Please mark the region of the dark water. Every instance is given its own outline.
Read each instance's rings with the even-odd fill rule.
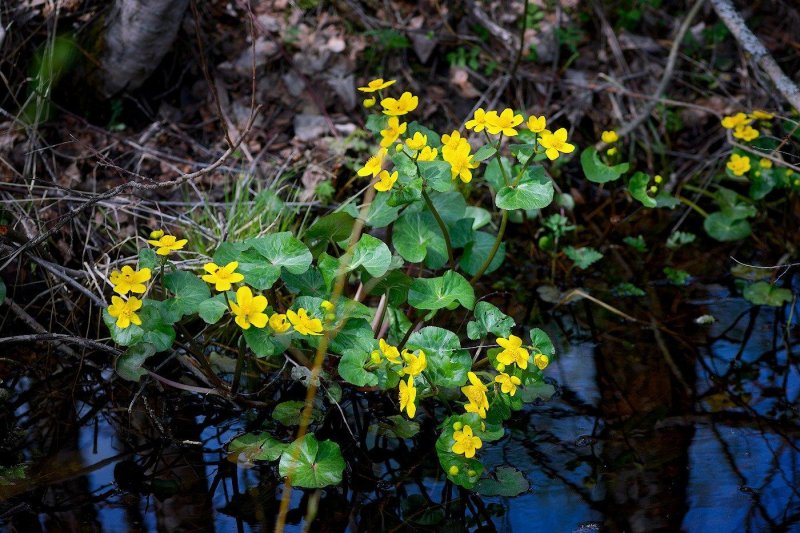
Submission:
[[[519,413],[503,440],[482,450],[487,467],[510,464],[525,472],[533,489],[517,498],[480,498],[444,484],[429,437],[400,442],[370,432],[359,442],[352,441],[343,426],[325,430],[342,443],[348,465],[345,484],[318,493],[294,491],[288,529],[300,530],[309,506],[318,513],[312,529],[327,531],[397,529],[536,531],[800,531],[800,443],[798,335],[797,309],[754,308],[717,286],[672,291],[648,302],[617,301],[630,315],[653,317],[662,328],[657,335],[648,323],[631,324],[583,300],[553,315],[547,329],[556,341],[559,357],[547,371],[559,390],[552,400]],[[0,408],[2,465],[26,464],[26,476],[17,480],[8,468],[0,478],[0,527],[10,531],[68,530],[105,531],[204,531],[271,530],[282,492],[274,465],[241,468],[226,458],[225,443],[268,415],[256,409],[233,412],[230,404],[185,393],[137,394],[139,388],[112,378],[107,364],[61,365],[58,355],[27,354],[29,368],[1,361],[4,396]],[[355,411],[368,426],[372,399],[361,398]],[[707,313],[717,318],[713,325],[695,325],[693,319]]]

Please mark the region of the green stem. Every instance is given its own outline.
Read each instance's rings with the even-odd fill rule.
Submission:
[[[501,244],[508,221],[508,210],[503,210],[500,227],[492,248],[487,258],[473,277],[471,278],[469,283],[472,285],[481,277],[491,264]]]
[[[422,190],[422,195],[428,208],[433,215],[439,227],[443,234],[447,250],[448,257],[451,269],[455,272],[456,267],[452,245],[447,227],[424,188]]]
[[[498,163],[499,167],[506,186],[509,186],[510,184],[508,177],[503,166],[502,161],[500,154],[500,141],[495,145],[491,140],[487,131],[484,129],[484,135],[486,138],[488,143],[494,147],[496,151],[494,155]]]
[[[244,337],[240,336],[238,343],[238,352],[234,374],[231,386],[231,394],[234,395],[238,392],[243,364],[245,352],[245,348]]]
[[[709,213],[702,209],[697,204],[682,196],[677,196],[677,199],[697,212],[705,218],[709,217]]]

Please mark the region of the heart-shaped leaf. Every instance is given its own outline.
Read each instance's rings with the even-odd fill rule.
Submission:
[[[340,483],[345,465],[338,443],[328,440],[319,442],[313,434],[307,434],[302,438],[290,444],[281,456],[279,466],[280,475],[288,478],[291,485],[303,488],[320,488]]]
[[[429,326],[411,334],[407,343],[410,349],[415,350],[421,349],[425,352],[428,366],[426,371],[426,375],[434,385],[445,388],[462,386],[467,380],[467,373],[471,370],[472,360],[467,351],[462,349],[457,335],[449,330],[437,327]]]
[[[408,299],[409,304],[418,309],[429,310],[436,310],[451,306],[456,302],[471,310],[475,303],[474,289],[464,277],[453,271],[447,271],[442,277],[432,278],[420,278],[414,279],[409,290]]]
[[[553,201],[554,191],[552,181],[545,176],[544,169],[541,165],[527,169],[525,175],[517,186],[503,186],[498,192],[496,198],[496,204],[498,208],[509,210],[522,209],[526,210],[533,209],[541,209],[548,206]]]
[[[612,166],[608,166],[601,161],[595,147],[588,147],[582,152],[580,160],[582,168],[587,179],[595,183],[604,183],[616,180],[629,170],[629,163],[623,163]]]

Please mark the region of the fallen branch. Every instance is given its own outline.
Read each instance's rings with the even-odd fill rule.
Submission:
[[[0,344],[35,342],[57,342],[72,343],[90,349],[103,351],[115,355],[119,355],[124,352],[116,348],[97,341],[64,334],[50,333],[43,333],[41,334],[36,334],[20,335],[0,338]]]
[[[747,26],[743,18],[735,8],[730,0],[710,0],[717,14],[742,47],[768,75],[777,89],[794,109],[800,111],[800,88],[785,74],[766,48]]]

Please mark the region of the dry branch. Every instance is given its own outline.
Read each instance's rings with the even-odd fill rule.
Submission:
[[[783,96],[796,110],[800,111],[800,89],[782,70],[766,48],[747,26],[743,18],[735,8],[730,0],[709,0],[720,18],[742,47],[769,76],[777,89]]]

